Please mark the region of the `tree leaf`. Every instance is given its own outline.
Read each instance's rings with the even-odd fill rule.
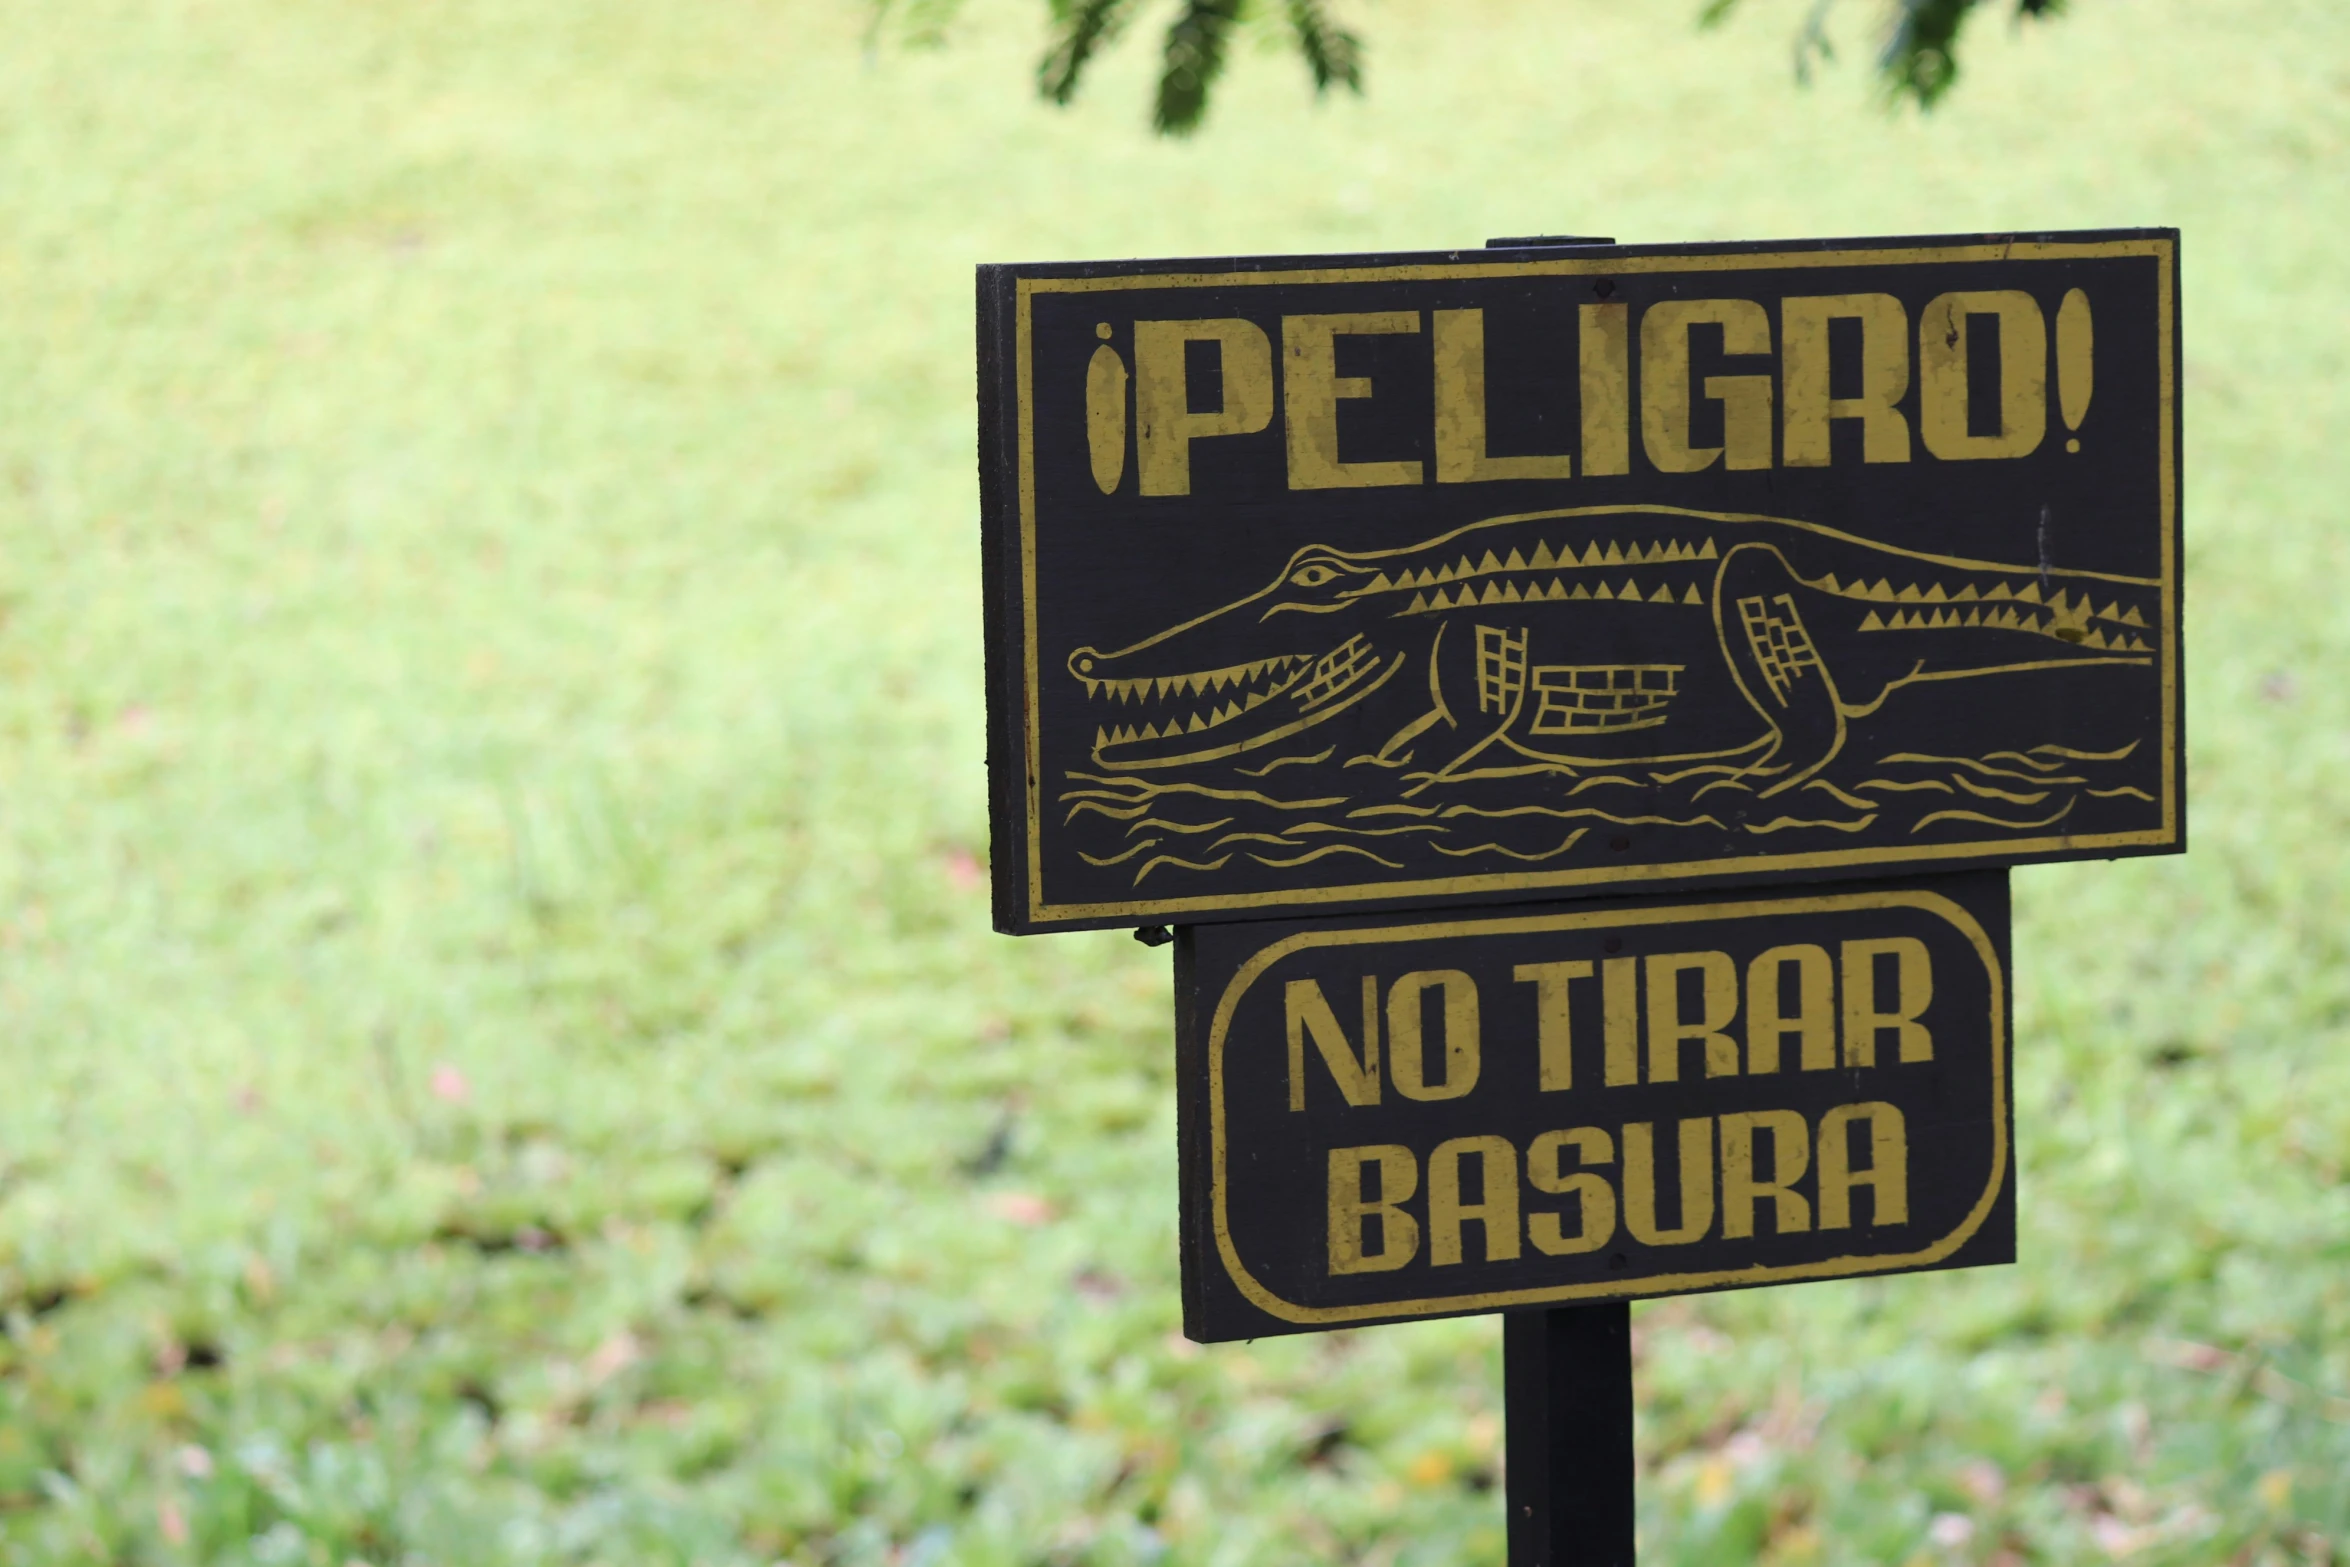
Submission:
[[[1362,93],[1361,42],[1356,34],[1334,23],[1321,0],[1288,0],[1287,12],[1298,46],[1306,61],[1317,94],[1327,92],[1333,85],[1342,85],[1358,94]]]
[[[1180,13],[1167,31],[1153,124],[1162,135],[1186,136],[1195,131],[1203,118],[1210,92],[1223,69],[1230,35],[1246,0],[1185,0]]]
[[[1038,67],[1039,94],[1057,105],[1065,106],[1072,100],[1088,65],[1099,51],[1113,41],[1130,17],[1137,0],[1050,0],[1054,40]]]

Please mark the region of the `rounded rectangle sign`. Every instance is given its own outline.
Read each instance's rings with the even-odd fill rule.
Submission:
[[[982,484],[995,920],[1006,931],[1265,918],[1925,872],[2184,848],[2177,234],[2145,231],[991,267],[980,271]]]
[[[1202,1339],[2012,1260],[2013,1248],[2005,873],[1780,894],[1495,911],[1403,921],[1197,927],[1183,932],[1177,1001],[1183,1056],[1186,1330]]]

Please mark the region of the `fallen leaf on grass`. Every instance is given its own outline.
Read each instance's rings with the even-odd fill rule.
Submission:
[[[2135,1553],[2146,1542],[2141,1533],[2110,1513],[2098,1513],[2091,1522],[2090,1531],[2094,1541],[2111,1557],[2119,1559]]]
[[[1105,1304],[1118,1298],[1125,1293],[1125,1285],[1115,1276],[1099,1269],[1087,1268],[1075,1275],[1072,1282],[1077,1294],[1094,1304]]]
[[[967,891],[977,888],[986,880],[985,865],[970,851],[959,847],[946,851],[942,858],[944,869],[950,884],[960,891]]]
[[[1437,1485],[1449,1478],[1453,1469],[1450,1456],[1436,1449],[1423,1453],[1411,1463],[1407,1470],[1407,1477],[1418,1485]]]
[[[1956,1477],[1960,1488],[1977,1503],[1986,1506],[1994,1505],[2003,1498],[2006,1488],[2005,1475],[1998,1465],[1986,1459],[1975,1459],[1960,1466]]]
[[[589,1355],[584,1367],[591,1385],[600,1385],[641,1358],[641,1347],[631,1332],[624,1330],[610,1336]]]
[[[1044,1197],[1034,1193],[1015,1191],[989,1193],[983,1202],[987,1210],[996,1217],[1026,1226],[1038,1226],[1050,1221],[1057,1215],[1053,1205]]]

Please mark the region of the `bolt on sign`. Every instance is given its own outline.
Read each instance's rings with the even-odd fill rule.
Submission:
[[[1178,938],[1177,989],[1185,1332],[1202,1342],[1428,1317],[2013,1261],[2015,1240],[2010,1075],[2009,919],[2004,871],[1856,885],[1313,922],[1258,922],[1189,927]]]
[[[982,267],[978,286],[995,922],[1006,931],[1225,920],[1914,872],[2183,850],[2177,235],[2171,229],[2059,234]]]

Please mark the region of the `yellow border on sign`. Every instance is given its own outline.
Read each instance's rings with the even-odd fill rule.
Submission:
[[[1923,246],[1529,260],[1494,264],[1465,262],[1092,277],[1019,278],[1016,283],[1016,366],[1024,688],[1027,917],[1034,922],[1166,918],[1226,911],[1295,908],[1358,900],[1438,896],[1468,898],[1526,890],[1875,865],[1919,865],[1957,859],[2166,845],[2179,841],[2178,722],[2178,649],[2175,241],[2165,238],[2075,242],[2027,241]],[[2159,261],[2157,286],[2161,561],[2162,827],[2140,832],[2036,837],[1926,846],[1887,846],[1570,870],[1516,871],[1263,892],[1052,904],[1044,896],[1039,637],[1037,624],[1032,302],[1034,295],[1186,287],[1610,275],[2018,260],[2051,261],[2142,256]]]
[[[1231,1281],[1254,1306],[1286,1322],[1317,1325],[1435,1314],[1497,1310],[1600,1298],[1618,1298],[1861,1275],[1930,1266],[1949,1257],[1981,1228],[2006,1178],[2009,1158],[2004,975],[1989,935],[1966,909],[1936,892],[1898,890],[1748,902],[1451,920],[1424,924],[1306,932],[1274,942],[1243,963],[1219,1000],[1208,1040],[1212,1211],[1217,1248]],[[1894,1254],[1837,1257],[1811,1263],[1729,1269],[1331,1307],[1307,1307],[1285,1300],[1260,1283],[1243,1264],[1228,1229],[1223,1057],[1231,1019],[1246,989],[1282,958],[1301,950],[1476,935],[1500,935],[1905,907],[1936,915],[1964,935],[1984,962],[1990,983],[1990,1030],[1994,1136],[1990,1180],[1968,1214],[1949,1234],[1921,1249]]]

